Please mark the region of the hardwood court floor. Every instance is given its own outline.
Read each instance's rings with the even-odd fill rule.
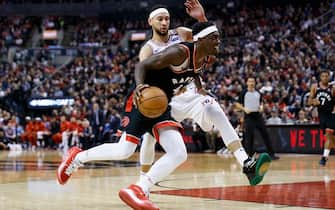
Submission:
[[[209,210],[213,209],[262,210],[281,209],[290,210],[335,209],[335,158],[331,157],[327,166],[323,167],[318,166],[319,155],[280,155],[281,159],[274,162],[261,185],[254,187],[249,186],[247,179],[242,173],[234,158],[230,156],[218,156],[214,154],[189,154],[189,159],[170,176],[153,188],[150,197],[162,210]],[[65,186],[61,186],[56,183],[55,171],[61,159],[61,155],[55,151],[46,151],[9,153],[0,151],[0,209],[7,210],[121,210],[130,209],[118,198],[118,191],[132,183],[136,182],[139,172],[139,168],[137,163],[138,153],[126,161],[113,162],[109,161],[91,163],[80,169],[73,176]]]

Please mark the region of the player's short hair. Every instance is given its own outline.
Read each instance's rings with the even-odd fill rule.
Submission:
[[[166,5],[160,4],[156,4],[158,5],[155,5],[152,7],[151,8],[149,11],[149,14],[153,11],[159,8],[164,8],[168,10],[168,7]]]

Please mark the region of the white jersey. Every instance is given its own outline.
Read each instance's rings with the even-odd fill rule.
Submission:
[[[165,43],[163,43],[157,42],[151,39],[147,41],[145,45],[149,45],[151,47],[153,55],[154,54],[156,54],[162,51],[168,47],[179,43],[183,41],[183,40],[175,30],[169,30],[168,33],[169,38],[167,42]]]

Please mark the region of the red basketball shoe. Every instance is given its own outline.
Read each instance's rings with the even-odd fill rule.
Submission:
[[[77,147],[72,147],[68,152],[67,156],[62,162],[58,168],[57,173],[57,177],[58,183],[64,185],[68,180],[74,171],[78,169],[81,165],[82,166],[84,165],[78,161],[75,160],[76,155],[83,150]]]
[[[159,210],[159,208],[149,200],[141,188],[142,187],[140,187],[136,185],[130,185],[128,188],[120,190],[119,195],[119,196],[126,204],[134,209],[139,210]]]

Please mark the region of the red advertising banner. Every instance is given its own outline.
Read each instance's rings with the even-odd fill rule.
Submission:
[[[322,130],[316,125],[277,125],[275,126],[267,126],[269,134],[270,132],[271,141],[273,145],[276,152],[281,153],[295,153],[318,154],[322,154],[323,146],[326,140]],[[262,139],[256,131],[255,138],[256,149],[261,151],[265,149],[263,145]]]

